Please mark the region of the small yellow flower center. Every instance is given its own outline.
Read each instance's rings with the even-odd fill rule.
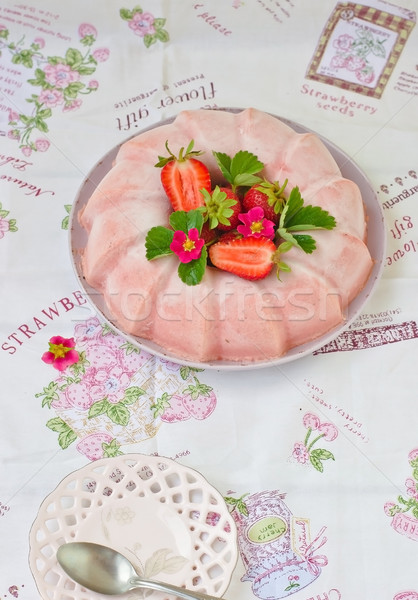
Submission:
[[[62,343],[60,344],[54,344],[50,343],[49,345],[50,351],[54,356],[55,359],[65,357],[68,352],[69,352],[71,348],[67,347],[65,347]]]
[[[261,221],[254,221],[251,225],[250,230],[251,228],[252,233],[258,233],[262,231],[263,229],[263,222]]]
[[[186,251],[190,251],[194,249],[195,247],[195,242],[187,237],[184,243],[183,244],[183,249]]]

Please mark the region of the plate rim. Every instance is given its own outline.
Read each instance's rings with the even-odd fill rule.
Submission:
[[[372,269],[364,287],[346,308],[347,316],[346,320],[322,336],[290,349],[285,355],[277,358],[258,361],[215,361],[203,362],[186,359],[176,356],[153,342],[125,332],[113,323],[111,315],[106,312],[106,306],[100,306],[92,300],[91,296],[99,293],[85,281],[80,264],[79,250],[75,250],[73,241],[76,234],[85,235],[85,231],[78,222],[77,215],[88,199],[82,199],[82,194],[86,187],[92,184],[96,187],[105,176],[108,170],[95,185],[91,178],[94,172],[104,163],[115,157],[121,146],[131,139],[148,131],[173,122],[178,114],[156,122],[135,132],[108,150],[91,168],[78,189],[69,216],[69,230],[68,241],[71,264],[75,275],[90,305],[111,328],[136,347],[160,358],[194,368],[223,371],[231,371],[252,370],[279,366],[310,355],[336,338],[350,327],[361,312],[364,306],[374,292],[383,272],[387,243],[383,210],[371,183],[366,174],[348,154],[325,136],[296,121],[269,112],[263,111],[284,123],[298,133],[312,133],[320,139],[330,152],[339,167],[344,178],[354,181],[360,189],[368,220],[368,234],[366,243],[373,260]],[[230,107],[219,107],[208,109],[195,109],[219,112],[227,112],[238,113],[246,108]],[[370,228],[374,231],[373,240],[377,239],[376,249],[377,255],[370,250]]]

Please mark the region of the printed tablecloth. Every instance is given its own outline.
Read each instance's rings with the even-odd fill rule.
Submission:
[[[359,598],[416,600],[418,596],[418,422],[416,385],[418,266],[418,146],[417,142],[418,42],[415,0],[350,2],[294,0],[247,0],[106,2],[95,0],[65,3],[3,0],[0,6],[0,153],[1,360],[0,599],[32,600],[39,595],[28,564],[29,532],[41,503],[67,474],[97,459],[137,452],[168,457],[200,472],[225,498],[236,523],[239,557],[226,598],[277,599],[291,595],[297,600],[333,600]],[[367,174],[383,211],[387,235],[383,273],[376,290],[356,320],[338,338],[299,360],[260,370],[221,371],[195,369],[158,358],[132,345],[105,324],[87,301],[72,270],[68,241],[69,212],[86,174],[109,149],[135,133],[185,109],[251,106],[292,120],[320,134],[341,148]],[[41,360],[52,336],[74,338],[81,360],[60,373]]]

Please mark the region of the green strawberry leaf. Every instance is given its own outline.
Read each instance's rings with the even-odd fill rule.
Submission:
[[[310,254],[316,249],[316,243],[313,237],[309,235],[302,235],[296,234],[292,237],[297,241],[297,246],[302,249],[305,253]]]
[[[326,229],[331,230],[337,225],[334,217],[320,207],[308,205],[303,207],[290,218],[286,222],[286,226],[288,230],[295,230],[299,231],[317,229]]]
[[[311,451],[311,457],[312,455],[321,460],[326,460],[330,459],[335,460],[335,458],[333,454],[329,451],[325,449],[316,449]]]
[[[264,164],[258,160],[257,156],[247,151],[239,151],[231,159],[227,154],[219,152],[212,152],[224,177],[231,185],[233,189],[239,186],[251,186],[263,180],[255,174],[260,172],[264,168]]]
[[[200,234],[203,224],[203,216],[201,210],[191,210],[187,212],[183,211],[176,211],[170,214],[169,222],[174,231],[180,230],[187,234],[189,230],[193,228],[197,228]]]
[[[61,432],[58,437],[58,442],[61,448],[64,449],[68,448],[77,438],[77,436],[74,431],[70,428],[68,427],[69,428],[65,431]]]
[[[188,285],[192,286],[200,283],[204,275],[206,267],[207,257],[207,250],[204,245],[202,249],[201,256],[197,259],[193,260],[188,263],[180,263],[178,269],[178,274],[181,280]]]
[[[137,386],[133,386],[131,387],[130,387],[125,390],[125,394],[121,402],[126,405],[132,404],[136,402],[140,396],[144,395],[145,391],[141,388]]]
[[[122,402],[119,402],[115,404],[109,404],[106,413],[110,420],[116,424],[123,426],[125,426],[128,424],[130,416],[130,412]]]
[[[99,416],[102,414],[106,413],[109,405],[109,403],[106,396],[105,398],[92,404],[89,409],[88,416],[89,419],[92,418]]]
[[[146,249],[146,259],[151,260],[163,256],[169,255],[173,253],[170,249],[170,245],[173,239],[174,232],[166,227],[160,226],[151,228],[146,237],[145,245]]]
[[[320,458],[319,458],[311,453],[310,457],[310,461],[314,468],[320,472],[324,472],[324,468]]]

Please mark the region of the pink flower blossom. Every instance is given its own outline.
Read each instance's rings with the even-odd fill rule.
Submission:
[[[188,263],[192,260],[199,258],[205,241],[199,237],[199,233],[197,228],[193,228],[189,230],[188,235],[179,230],[174,232],[173,240],[170,245],[170,249],[177,255],[182,263]]]
[[[47,139],[43,138],[38,138],[35,142],[35,146],[38,151],[43,152],[47,151],[50,145],[50,143]]]
[[[308,429],[317,430],[320,425],[320,420],[317,416],[312,413],[306,413],[303,418],[303,425]]]
[[[319,424],[318,430],[323,436],[326,441],[332,441],[336,439],[338,435],[338,429],[331,423],[324,423],[320,425]]]
[[[93,58],[98,62],[104,62],[108,60],[110,54],[110,50],[107,48],[97,48],[92,54]]]
[[[45,363],[50,364],[55,368],[61,372],[71,365],[79,361],[79,357],[78,353],[75,349],[75,342],[74,338],[64,338],[60,336],[53,336],[49,341],[49,350],[42,355],[42,359]]]
[[[62,89],[67,87],[71,83],[79,80],[80,76],[78,72],[71,69],[70,65],[59,63],[57,64],[47,64],[44,70],[45,74],[45,78],[48,83],[58,88]]]
[[[79,26],[78,33],[80,38],[83,38],[87,36],[91,36],[95,38],[97,37],[98,33],[96,28],[92,25],[87,23],[84,23]]]
[[[350,49],[354,39],[353,37],[347,34],[343,34],[339,36],[338,37],[338,38],[334,40],[333,45],[335,48],[346,51]]]
[[[88,85],[89,88],[92,89],[97,89],[99,86],[99,82],[96,80],[91,80]]]
[[[155,29],[154,24],[155,19],[153,15],[147,12],[143,13],[138,13],[138,12],[134,14],[133,19],[128,22],[128,26],[134,31],[135,35],[140,35],[138,36],[143,37],[146,35],[151,35],[155,33]]]
[[[84,322],[76,325],[74,331],[77,341],[81,345],[86,345],[92,342],[96,344],[98,340],[102,337],[102,328],[100,322],[96,317],[93,317],[88,319]]]
[[[237,231],[245,237],[265,237],[272,240],[274,236],[274,222],[264,218],[264,210],[260,207],[255,207],[246,213],[241,213],[237,216],[244,225],[238,225]]]
[[[35,38],[34,43],[35,44],[41,49],[45,47],[45,40],[42,38]]]
[[[123,397],[126,389],[130,383],[130,377],[119,365],[115,364],[111,369],[107,368],[95,369],[94,376],[90,389],[90,396],[94,402],[98,401],[106,397],[109,402],[114,404],[120,401]]]
[[[9,231],[9,227],[10,227],[9,223],[10,222],[5,219],[0,217],[0,239],[4,237],[5,233]]]
[[[39,102],[50,108],[56,107],[64,102],[64,99],[62,91],[55,89],[45,89],[40,92],[39,98]]]
[[[75,110],[79,108],[82,104],[82,100],[80,99],[76,99],[67,104],[65,104],[62,110],[64,111],[62,112],[67,112]]]
[[[298,462],[302,464],[306,464],[308,462],[309,458],[309,452],[308,452],[306,447],[303,443],[299,442],[295,443],[292,455],[297,461]]]

